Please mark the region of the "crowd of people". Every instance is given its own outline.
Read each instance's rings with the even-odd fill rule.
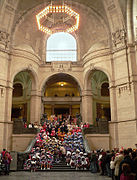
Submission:
[[[112,180],[137,180],[137,149],[130,149],[132,148],[126,149],[123,148],[119,149],[115,149],[111,151],[106,151],[102,149],[92,151],[87,153],[84,147],[82,131],[83,128],[90,128],[88,123],[83,124],[81,123],[77,124],[77,119],[70,120],[69,116],[60,117],[52,116],[51,118],[46,120],[40,125],[35,124],[35,128],[39,128],[39,132],[36,137],[36,142],[24,163],[24,170],[29,170],[31,171],[51,169],[55,163],[65,162],[67,166],[69,166],[74,169],[79,170],[88,170],[92,173],[99,173],[103,176],[108,176],[112,178]],[[9,174],[10,164],[12,159],[10,153],[4,149],[1,154],[1,160],[5,167],[5,171],[4,169],[5,174]],[[30,126],[29,128],[34,128]]]
[[[112,152],[101,150],[97,151],[93,151],[91,154],[91,160],[90,158],[91,163],[90,168],[91,166],[91,172],[100,172],[100,175],[104,175],[108,176],[112,178],[112,180],[137,180],[137,149],[130,149],[132,148],[124,149],[123,148],[120,150],[116,149],[111,151]]]
[[[137,149],[132,150],[131,148],[127,149],[122,149],[120,150],[116,149],[112,151],[105,151],[102,149],[94,151],[90,153],[86,153],[84,147],[83,143],[82,128],[88,128],[90,124],[84,124],[80,123],[79,126],[74,118],[73,121],[68,121],[68,118],[58,119],[53,117],[42,125],[40,132],[37,136],[37,141],[29,156],[24,165],[24,169],[29,169],[32,171],[39,169],[43,170],[52,168],[53,163],[58,163],[61,161],[67,162],[65,163],[72,168],[85,170],[89,170],[93,173],[100,173],[100,175],[104,175],[112,178],[112,180],[137,180]]]
[[[41,127],[40,126],[40,131],[37,135],[35,146],[32,149],[27,160],[25,161],[24,168],[25,170],[29,170],[34,171],[38,169],[39,169],[43,170],[52,168],[53,163],[58,163],[61,161],[66,162],[67,165],[77,169],[89,169],[89,160],[88,155],[85,151],[83,143],[82,130],[82,128],[87,128],[90,126],[87,124],[80,124],[80,126],[77,125],[75,121],[68,123],[68,117],[65,117],[57,119],[56,116],[55,117],[49,120],[45,121]]]

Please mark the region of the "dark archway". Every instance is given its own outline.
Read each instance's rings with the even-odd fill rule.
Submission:
[[[64,112],[75,116],[77,113],[80,114],[80,107],[81,99],[80,94],[81,96],[81,90],[79,85],[75,78],[67,74],[61,73],[53,75],[52,76],[48,78],[43,88],[42,92],[44,107],[44,113],[45,111],[48,115],[49,116],[53,114],[61,114]]]
[[[11,116],[12,120],[17,119],[21,119],[28,122],[30,121],[30,102],[31,96],[32,84],[32,80],[31,75],[29,71],[21,71],[14,77],[13,86],[13,90],[12,107],[12,114]]]

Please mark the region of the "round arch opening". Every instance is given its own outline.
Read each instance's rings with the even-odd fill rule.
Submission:
[[[111,117],[110,102],[109,84],[109,80],[106,74],[102,71],[98,70],[94,70],[91,74],[90,78],[90,82],[93,96],[93,120],[96,125],[99,121],[107,121],[105,122],[111,121]]]
[[[46,60],[47,62],[56,61],[76,61],[77,59],[77,43],[75,38],[71,34],[63,32],[53,33],[47,40],[46,55]]]
[[[53,75],[52,76],[48,78],[43,88],[42,93],[42,100],[44,108],[44,114],[46,113],[48,116],[49,117],[52,115],[68,114],[74,116],[75,116],[78,114],[80,114],[81,94],[81,90],[79,85],[75,78],[67,74],[61,73]]]
[[[13,80],[13,88],[12,105],[12,110],[11,117],[12,121],[17,120],[21,120],[28,123],[30,122],[30,103],[31,97],[32,85],[34,82],[34,80],[32,76],[31,71],[30,73],[27,69],[16,74]]]

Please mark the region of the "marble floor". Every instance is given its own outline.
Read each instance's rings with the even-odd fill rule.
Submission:
[[[31,172],[33,173],[29,172],[25,172],[19,171],[21,172],[11,172],[9,176],[0,176],[0,180],[111,180],[111,178],[105,176],[101,176],[98,174],[93,174],[89,172]]]

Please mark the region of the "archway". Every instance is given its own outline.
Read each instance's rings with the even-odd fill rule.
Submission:
[[[76,116],[76,114],[80,114],[81,96],[80,98],[81,91],[80,87],[78,83],[75,79],[75,78],[67,74],[61,73],[53,75],[50,77],[49,77],[45,83],[45,84],[42,91],[43,111],[45,113],[49,116],[48,117],[54,114],[58,115],[61,114],[69,114],[73,116]]]
[[[109,87],[109,80],[108,76],[104,72],[100,70],[95,69],[93,70],[88,70],[86,74],[85,73],[84,84],[84,90],[82,94],[82,106],[84,107],[82,111],[82,116],[84,120],[84,122],[87,122],[94,125],[97,125],[97,122],[99,119],[104,121],[104,120],[108,122],[111,119],[110,114],[110,106]],[[101,114],[101,115],[99,114],[100,112]]]
[[[26,71],[21,71],[14,77],[13,86],[13,90],[12,107],[12,113],[11,118],[12,120],[19,119],[23,120],[24,121],[29,123],[30,121],[30,102],[31,98],[32,82],[32,78],[30,72]]]
[[[93,100],[93,121],[97,126],[98,121],[102,121],[100,120],[107,121],[111,121],[110,103],[109,85],[109,81],[107,75],[103,72],[99,70],[95,70],[92,74],[91,81],[91,85]]]

